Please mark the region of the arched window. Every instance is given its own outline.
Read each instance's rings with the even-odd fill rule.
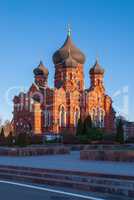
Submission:
[[[50,115],[50,111],[48,111],[47,116],[48,127],[49,125],[50,127],[51,122]]]
[[[64,75],[62,71],[61,74],[61,80],[64,80]]]
[[[104,126],[104,121],[105,113],[103,109],[97,108],[98,109],[93,109],[92,112],[91,116],[92,120],[93,123],[95,127],[103,128]]]
[[[78,89],[80,89],[80,81],[77,82]]]
[[[100,120],[101,122],[100,116],[101,118],[101,112],[100,108],[97,108],[96,123],[96,127],[101,127]]]
[[[28,98],[25,98],[25,109],[28,110],[29,106]]]
[[[23,108],[24,105],[22,101],[20,104],[20,109],[22,112]]]
[[[96,126],[96,112],[95,107],[92,111],[92,116],[91,114],[92,121],[94,126]]]
[[[75,113],[74,114],[74,126],[77,127],[78,121],[80,117],[80,114],[79,109],[76,109]]]
[[[97,111],[98,109],[97,118],[97,127],[102,128],[104,127],[104,118],[105,114],[103,109],[98,108]]]
[[[100,127],[103,128],[104,126],[104,120],[105,114],[103,110],[101,110],[100,113]]]
[[[20,104],[18,102],[17,107],[17,111],[21,110],[20,109]]]
[[[45,110],[44,114],[45,126],[45,127],[49,127],[50,125],[50,111],[46,110]]]
[[[65,110],[63,106],[61,106],[59,116],[59,126],[61,127],[65,127],[66,125],[66,114]]]

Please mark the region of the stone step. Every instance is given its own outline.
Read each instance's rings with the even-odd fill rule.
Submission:
[[[76,171],[71,170],[57,169],[53,169],[41,168],[37,168],[29,167],[21,166],[5,165],[0,165],[0,168],[13,169],[19,170],[34,171],[44,173],[42,172],[53,173],[60,174],[77,175],[87,177],[87,176],[96,177],[110,178],[114,179],[123,180],[134,181],[134,176],[124,175],[107,174],[101,173],[88,172]]]
[[[0,166],[0,178],[2,179],[6,179],[23,181],[41,184],[46,184],[56,186],[70,187],[72,188],[79,189],[87,191],[98,192],[113,194],[121,196],[132,197],[134,197],[134,181],[132,180],[127,179],[123,180],[124,179],[118,179],[114,177],[113,179],[105,176],[104,177],[100,176],[97,176],[97,174],[91,176],[91,173],[88,173],[88,176],[85,174],[81,172],[81,173],[70,171],[70,173],[66,174],[64,170],[60,170],[40,169],[24,167],[4,166]]]
[[[0,173],[7,173],[21,175],[25,175],[37,177],[44,178],[51,178],[63,180],[78,181],[82,183],[86,183],[94,185],[95,184],[100,185],[100,184],[104,186],[111,187],[111,183],[112,185],[112,187],[116,187],[122,189],[122,188],[134,189],[134,183],[133,181],[129,181],[125,180],[122,182],[120,180],[116,179],[112,180],[114,179],[110,178],[94,177],[90,176],[86,177],[78,175],[71,175],[57,173],[51,172],[41,172],[37,170],[36,171],[20,169],[0,168]]]
[[[91,184],[76,182],[77,181],[63,180],[58,179],[50,178],[52,179],[48,178],[36,177],[34,176],[22,175],[6,173],[0,173],[0,178],[6,180],[4,179],[9,180],[22,181],[30,183],[43,184],[45,184],[53,186],[59,186],[72,188],[81,190],[88,191],[110,194],[119,195],[119,196],[134,197],[131,195],[133,191],[125,189],[119,189],[111,187],[106,187],[106,185]]]

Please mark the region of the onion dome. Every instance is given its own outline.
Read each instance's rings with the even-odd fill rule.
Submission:
[[[48,76],[49,73],[47,68],[44,66],[42,61],[41,60],[37,68],[34,69],[33,72],[35,75],[36,76],[41,75]]]
[[[64,64],[62,63],[66,62],[66,58],[67,60],[68,58],[67,63],[69,59],[69,63],[70,65],[70,61],[72,58],[73,62],[71,60],[71,64],[74,64],[74,60],[78,65],[78,63],[80,64],[84,64],[85,60],[85,56],[73,43],[71,37],[71,33],[69,28],[68,34],[66,40],[61,48],[54,53],[53,56],[53,62],[55,65],[60,64]],[[70,50],[70,58],[68,54],[68,53]]]
[[[98,61],[98,58],[96,58],[96,61],[92,68],[90,69],[89,73],[92,74],[104,74],[104,70],[100,65]]]
[[[77,63],[72,57],[70,53],[70,49],[69,48],[68,56],[63,63],[64,66],[67,67],[77,67]]]

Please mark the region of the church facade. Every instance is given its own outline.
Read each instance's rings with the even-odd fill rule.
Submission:
[[[62,47],[56,51],[53,55],[53,61],[55,69],[54,84],[54,88],[50,88],[48,85],[48,80],[49,72],[47,68],[46,68],[41,61],[38,66],[33,70],[34,76],[34,82],[29,89],[27,93],[22,92],[17,96],[13,98],[14,106],[13,117],[15,133],[26,132],[30,132],[34,134],[51,133],[58,134],[66,130],[70,133],[75,134],[76,129],[79,118],[83,120],[90,114],[94,126],[104,129],[108,133],[114,132],[115,128],[115,112],[112,106],[112,99],[105,93],[105,89],[103,80],[104,76],[104,70],[100,65],[98,59],[96,59],[95,63],[89,70],[89,74],[90,84],[89,88],[85,89],[84,86],[84,69],[85,57],[83,53],[75,46],[71,38],[70,31],[69,31],[66,39]]]

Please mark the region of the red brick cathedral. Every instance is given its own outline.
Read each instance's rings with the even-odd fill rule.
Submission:
[[[54,84],[54,88],[50,88],[48,85],[48,78],[49,72],[47,68],[46,68],[41,61],[38,66],[33,70],[34,76],[34,82],[27,93],[22,92],[17,96],[14,97],[14,108],[13,117],[15,133],[25,132],[30,132],[34,134],[39,134],[51,132],[52,133],[60,133],[67,129],[71,133],[75,133],[77,125],[78,120],[81,116],[82,121],[90,114],[94,126],[102,128],[108,133],[114,132],[114,127],[115,113],[112,106],[112,101],[110,97],[106,95],[103,81],[104,75],[104,71],[101,67],[97,58],[95,63],[89,71],[90,84],[89,88],[85,89],[84,86],[84,69],[85,57],[83,53],[73,44],[69,30],[67,37],[62,47],[56,51],[53,55],[53,61],[55,68]]]

